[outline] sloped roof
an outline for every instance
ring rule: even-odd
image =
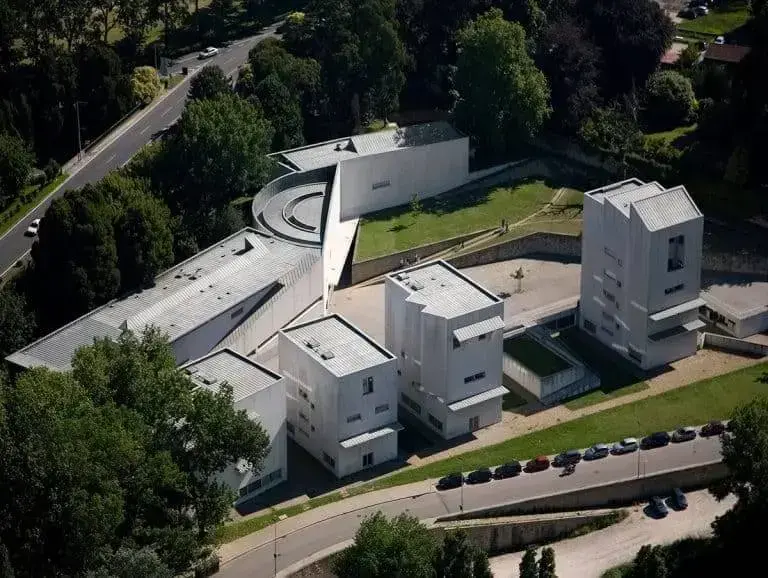
[[[726,63],[739,63],[745,56],[752,51],[750,47],[731,44],[713,44],[709,45],[704,55],[704,59]]]
[[[635,201],[632,204],[637,214],[643,221],[648,229],[652,231],[662,229],[672,225],[688,221],[703,216],[683,186],[679,186],[655,195]]]

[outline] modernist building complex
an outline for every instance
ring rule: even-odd
[[[216,391],[225,383],[232,387],[235,409],[245,410],[251,419],[260,423],[269,437],[269,451],[262,464],[259,472],[255,473],[247,463],[233,464],[219,475],[220,479],[236,492],[238,497],[235,504],[245,501],[273,487],[287,478],[287,458],[285,380],[279,375],[226,347],[186,365],[181,368],[198,387]]]
[[[339,315],[331,315],[323,318],[292,326],[283,330],[279,338],[279,357],[280,369],[287,381],[288,434],[339,478],[397,457],[397,433],[402,428],[397,420],[396,357]]]
[[[705,325],[698,318],[698,309],[705,303],[699,296],[700,291],[703,217],[683,186],[666,189],[656,182],[646,183],[632,178],[584,194],[580,315],[580,327],[645,370],[694,354],[697,347],[697,330]]]
[[[401,405],[443,438],[452,438],[501,421],[501,397],[508,391],[502,384],[502,353],[504,321],[503,301],[443,261],[434,261],[388,275],[385,280],[385,344],[397,357],[400,398]]]

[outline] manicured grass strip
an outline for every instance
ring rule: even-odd
[[[500,225],[502,219],[515,222],[541,209],[552,197],[555,190],[541,180],[525,180],[513,186],[484,188],[440,195],[422,201],[420,211],[414,214],[408,204],[368,215],[361,220],[356,257],[357,261],[396,252]]]
[[[598,389],[585,394],[564,403],[565,407],[571,410],[576,410],[627,395],[637,393],[649,388],[649,385],[645,382],[640,382],[609,391],[605,391]]]
[[[69,174],[61,174],[61,175],[43,187],[35,191],[34,187],[26,187],[24,194],[34,193],[25,202],[15,201],[13,204],[0,214],[0,234],[4,233],[9,229],[18,223],[20,219],[40,203],[48,195],[68,178]]]
[[[599,442],[609,443],[631,435],[641,436],[654,431],[671,430],[682,425],[698,425],[710,420],[728,418],[735,408],[759,396],[768,393],[768,384],[759,380],[768,378],[768,361],[760,364],[634,402],[563,423],[553,427],[439,461],[417,468],[409,468],[356,489],[355,493],[396,486],[440,477],[454,471],[471,471],[480,467],[497,465],[516,459],[524,460],[540,455],[549,455],[573,448],[583,448]]]
[[[714,7],[710,9],[709,14],[692,20],[687,20],[678,26],[678,30],[685,32],[690,31],[695,33],[717,35],[725,34],[734,30],[742,26],[747,22],[749,15],[748,6],[748,2],[738,2],[734,1],[720,7]]]
[[[674,390],[558,425],[550,428],[416,468],[409,467],[393,475],[348,490],[349,496],[439,477],[453,471],[471,471],[479,467],[496,465],[515,459],[526,459],[543,454],[555,454],[566,449],[586,447],[599,442],[611,442],[630,435],[641,435],[660,430],[671,430],[681,425],[702,424],[710,420],[728,418],[735,408],[768,391],[768,361],[760,364]],[[288,517],[343,499],[341,492],[335,492],[292,507],[275,510],[269,514],[230,524],[219,529],[216,538],[219,543],[226,543],[262,529],[278,521],[281,515]]]
[[[682,126],[671,130],[652,133],[647,133],[644,135],[646,139],[654,139],[663,140],[671,144],[675,142],[676,140],[693,132],[697,129],[697,124],[693,124],[688,126]]]

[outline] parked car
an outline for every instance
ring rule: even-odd
[[[714,44],[723,45],[725,44],[725,40],[724,36],[717,36],[714,41]]]
[[[525,467],[527,472],[537,472],[542,471],[548,469],[550,465],[550,459],[546,456],[540,456],[535,458],[528,461]]]
[[[461,473],[455,472],[457,473],[451,473],[445,476],[438,481],[437,486],[438,490],[445,490],[450,489],[457,488],[463,485],[464,481],[464,477]]]
[[[668,515],[669,511],[661,497],[655,496],[650,499],[649,507],[652,512],[660,517],[665,517]]]
[[[638,450],[639,446],[638,440],[635,438],[629,437],[631,438],[626,438],[614,444],[612,451],[615,455],[619,455],[624,454],[631,453]]]
[[[481,468],[474,471],[469,474],[466,479],[466,482],[470,484],[485,483],[492,479],[492,471],[488,468]]]
[[[584,454],[584,460],[594,460],[603,458],[609,455],[611,448],[608,444],[599,443],[587,449]]]
[[[692,8],[687,8],[680,11],[679,11],[678,15],[680,18],[691,19],[696,19],[696,14]]]
[[[673,432],[672,441],[677,443],[695,440],[697,433],[695,428],[690,426],[689,426],[679,428]]]
[[[208,47],[198,53],[198,59],[201,60],[211,58],[219,54],[219,49],[214,47]]]
[[[554,458],[553,465],[559,467],[571,464],[575,464],[580,462],[582,458],[582,454],[581,451],[574,449],[561,453]]]
[[[703,437],[709,437],[721,434],[726,431],[726,425],[721,421],[717,420],[713,420],[704,425],[701,429],[700,434]]]
[[[26,236],[36,236],[38,233],[41,220],[42,219],[38,218],[31,221],[25,233]]]
[[[706,6],[708,2],[706,1],[708,0],[691,0],[687,3],[689,8],[693,8],[701,6]]]
[[[674,488],[671,496],[670,500],[672,507],[678,510],[685,510],[688,506],[687,498],[680,488]]]
[[[656,432],[642,439],[641,447],[644,449],[650,449],[662,447],[666,446],[671,442],[671,437],[668,432]]]
[[[502,479],[516,476],[520,474],[522,470],[522,466],[519,461],[514,461],[502,465],[496,468],[494,474],[497,479]]]
[[[699,17],[708,15],[709,9],[705,6],[697,6],[691,9],[693,10],[693,11],[696,16]]]

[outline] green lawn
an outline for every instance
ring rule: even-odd
[[[68,178],[69,174],[62,174],[50,183],[39,189],[32,187],[26,187],[23,194],[28,196],[26,201],[17,200],[4,211],[0,215],[0,234],[2,234],[12,227],[16,225],[20,219],[36,206],[55,189],[63,183]]]
[[[543,181],[533,179],[520,182],[512,186],[473,190],[460,193],[448,193],[422,201],[420,211],[414,214],[408,204],[365,216],[361,221],[356,257],[358,261],[407,249],[500,225],[502,219],[512,222],[516,222],[542,208],[552,197],[555,190]]]
[[[569,368],[570,364],[561,357],[527,336],[519,336],[503,340],[503,351],[540,377],[546,377]]]
[[[653,431],[671,430],[681,425],[705,423],[711,419],[727,419],[735,408],[763,395],[768,391],[768,362],[759,364],[717,377],[705,380],[655,396],[593,414],[490,446],[455,456],[420,467],[408,467],[395,474],[351,489],[348,495],[357,495],[371,491],[440,477],[452,471],[470,471],[480,467],[497,465],[515,459],[524,460],[540,454],[554,454],[570,448],[584,448],[600,442],[608,443],[631,435],[641,436]],[[217,535],[219,542],[228,542],[261,529],[277,521],[281,515],[290,516],[343,499],[339,491],[296,506],[273,511],[269,514],[230,524],[221,528]]]
[[[645,381],[638,377],[637,371],[632,365],[592,337],[573,327],[561,332],[557,338],[562,344],[579,358],[585,362],[588,367],[598,374],[601,380],[601,385],[598,389],[568,401],[564,404],[568,409],[575,410],[583,407],[647,389],[648,385]]]
[[[654,139],[663,140],[670,144],[675,144],[675,142],[692,133],[696,130],[698,124],[694,124],[687,126],[682,126],[671,130],[652,133],[647,133],[644,135],[646,139]]]
[[[686,20],[678,25],[678,30],[682,32],[689,31],[696,33],[713,35],[713,36],[726,34],[744,25],[749,17],[749,10],[747,1],[733,1],[723,6],[710,8],[709,14],[705,16],[691,20]]]

